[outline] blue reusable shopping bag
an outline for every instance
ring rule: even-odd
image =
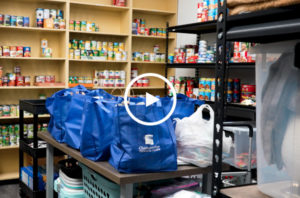
[[[172,122],[174,118],[184,119],[182,118],[187,117],[188,117],[192,115],[195,111],[195,106],[198,105],[200,106],[204,104],[204,101],[199,100],[187,97],[186,95],[181,94],[177,94],[177,102],[175,110],[171,117]],[[173,104],[173,97],[165,97],[161,99],[165,112],[170,112],[171,109]]]
[[[112,96],[109,98],[98,98],[92,97],[86,100],[83,116],[82,126],[81,131],[82,136],[81,141],[81,145],[80,149],[82,156],[93,161],[101,161],[108,160],[110,155],[110,146],[112,141],[115,134],[116,128],[115,119],[117,112],[117,104],[123,101],[123,99],[119,97]]]
[[[177,159],[176,142],[174,128],[170,119],[160,125],[152,126],[147,126],[139,124],[132,119],[128,114],[124,106],[118,105],[118,114],[116,118],[117,122],[117,133],[114,138],[115,138],[111,146],[111,155],[109,163],[120,172],[129,173],[163,172],[177,170]],[[143,104],[139,106],[137,103],[128,105],[131,111],[138,119],[149,122],[157,121],[165,117],[165,112],[160,102],[159,102],[147,107]]]
[[[99,90],[80,92],[79,94],[75,94],[70,98],[71,102],[67,117],[65,121],[65,126],[66,130],[65,137],[65,143],[69,146],[76,149],[80,149],[82,134],[81,135],[81,130],[83,122],[83,115],[85,107],[84,107],[86,100],[91,99],[89,98],[95,97],[101,99],[105,99],[103,100],[109,99],[109,100],[113,98],[114,97],[105,91],[100,89]]]
[[[79,86],[69,89],[66,89],[59,91],[54,94],[49,98],[47,98],[46,103],[46,107],[51,117],[48,128],[49,131],[55,140],[61,143],[65,143],[65,135],[66,129],[65,124],[71,104],[71,100],[72,96],[73,95],[80,92],[85,92],[88,90],[83,86],[79,85]]]

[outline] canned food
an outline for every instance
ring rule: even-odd
[[[110,83],[110,80],[108,79],[104,79],[103,82],[103,86],[105,87],[109,87]]]
[[[56,14],[56,18],[59,19],[63,19],[63,11],[58,9]]]
[[[30,86],[30,80],[31,82],[30,78],[31,80],[30,76],[24,76],[24,86]]]
[[[38,28],[43,28],[44,22],[43,24],[44,20],[45,19],[37,19],[37,23],[36,21],[37,25]],[[47,20],[48,20],[48,19],[47,18]],[[47,23],[47,25],[48,25],[48,24]]]
[[[76,60],[79,60],[80,59],[81,51],[79,49],[75,49],[77,50],[74,50],[74,56]]]
[[[36,19],[44,19],[44,9],[42,8],[37,8],[36,11]]]
[[[71,41],[72,45],[73,50],[74,49],[78,49],[78,40],[76,39],[74,39]]]
[[[50,14],[49,18],[56,19],[57,18],[57,14],[56,9],[50,9]]]
[[[70,48],[72,49],[69,49],[69,59],[74,59],[74,49]]]
[[[11,24],[10,25],[11,21],[11,15],[4,15],[4,25],[6,26],[10,26]]]
[[[54,29],[59,29],[60,27],[60,19],[54,19]]]
[[[47,75],[46,77],[45,75],[45,83],[51,83],[51,76]]]
[[[9,117],[10,115],[10,106],[8,105],[4,105],[3,108],[3,117]]]
[[[9,46],[2,46],[2,56],[7,57],[11,56],[10,55],[10,50]]]
[[[84,50],[85,48],[85,41],[81,40],[79,42],[79,49]]]
[[[26,57],[31,57],[31,47],[23,47],[23,54],[24,52],[23,56]]]
[[[96,32],[96,24],[94,23],[92,23],[92,32]]]
[[[124,43],[122,42],[120,42],[119,45],[119,51],[123,51],[121,52],[125,51]]]
[[[87,25],[86,29],[88,29],[85,31],[92,32],[93,28],[93,26],[92,22],[88,21],[86,27]]]
[[[0,25],[3,25],[4,23],[4,15],[2,14],[0,14]]]
[[[29,17],[24,17],[23,20],[23,26],[25,27],[29,27],[30,23],[29,21]]]
[[[112,70],[110,70],[109,73],[109,77],[110,79],[114,79],[115,77],[115,72]]]
[[[18,27],[23,27],[25,25],[23,24],[23,16],[19,16],[17,18],[16,26],[18,26]],[[1,24],[1,21],[0,21]],[[2,20],[0,19],[0,20]]]
[[[232,103],[233,101],[233,92],[232,91],[228,91],[227,94],[227,103]]]
[[[85,50],[91,50],[91,41],[86,41],[85,44]]]
[[[81,29],[80,24],[82,23],[80,21],[76,21],[74,26],[76,27],[74,27],[75,31],[80,31]]]
[[[16,57],[16,46],[10,46],[10,57]]]
[[[142,81],[142,86],[145,87],[149,87],[149,83],[150,85],[149,80],[148,78],[143,78]]]
[[[71,30],[75,30],[74,21],[75,20],[70,20],[69,23],[69,29]]]
[[[65,20],[64,19],[60,19],[59,24],[59,29],[65,29],[66,27]]]
[[[150,53],[144,53],[144,59],[143,60],[147,62],[151,61],[150,60]]]
[[[16,86],[24,86],[24,77],[22,76],[18,76],[20,75],[16,76]]]
[[[50,10],[48,9],[44,9],[43,14],[43,18],[45,19],[49,19],[50,17]]]
[[[97,50],[93,50],[93,57],[99,57],[100,56],[100,52]]]
[[[115,87],[115,79],[109,79],[109,87]]]
[[[116,52],[114,53],[115,55],[115,60],[117,61],[121,61],[122,59],[122,53],[120,52]]]
[[[112,51],[108,51],[108,60],[110,61],[114,60],[114,52]]]
[[[108,51],[113,51],[113,42],[108,42]]]
[[[93,40],[91,42],[91,49],[93,50],[97,50],[97,41]]]
[[[87,25],[86,21],[81,21],[81,31],[87,31]]]

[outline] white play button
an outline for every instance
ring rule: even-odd
[[[159,99],[150,94],[146,92],[146,107],[147,107],[159,101]]]

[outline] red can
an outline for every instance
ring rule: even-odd
[[[255,93],[256,91],[256,85],[242,85],[242,92],[249,93]]]
[[[137,82],[137,87],[142,87],[143,85],[143,79],[139,79]]]
[[[148,36],[150,35],[150,31],[149,28],[145,28],[145,35]]]
[[[145,87],[149,87],[149,83],[150,85],[149,80],[148,78],[143,78],[142,81],[142,86]]]
[[[24,76],[16,76],[16,86],[24,86]]]
[[[51,76],[50,77],[50,81],[51,83],[55,83],[55,76],[53,75]]]
[[[26,86],[30,86],[30,76],[24,76],[24,85]]]
[[[45,75],[45,83],[51,83],[51,76],[47,75],[46,77]]]

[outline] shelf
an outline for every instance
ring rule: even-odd
[[[0,30],[6,30],[4,29],[11,30],[26,31],[30,31],[45,32],[57,32],[62,33],[67,31],[64,29],[51,29],[45,28],[29,27],[18,27],[4,26],[0,26]]]
[[[164,65],[167,63],[161,62],[152,62],[138,61],[132,61],[132,64],[155,64],[160,65]]]
[[[216,32],[216,21],[209,21],[207,22],[201,22],[188,24],[175,26],[169,27],[168,30],[169,32],[180,33],[201,34],[199,33],[212,33]]]
[[[163,87],[157,87],[151,86],[149,87],[133,87],[130,89],[139,90],[147,90],[160,89],[166,89]]]
[[[147,9],[137,8],[133,8],[133,12],[137,12],[147,14],[160,15],[164,15],[162,16],[167,15],[165,16],[170,15],[174,15],[177,13],[173,12],[165,11],[153,9]]]
[[[69,30],[70,33],[78,34],[82,34],[95,35],[111,36],[126,37],[129,35],[127,34],[121,34],[111,33],[99,32],[95,32],[79,31]]]
[[[16,172],[8,173],[4,173],[0,174],[0,181],[9,180],[18,179],[19,177],[19,172],[18,171]]]
[[[46,191],[34,191],[31,189],[21,181],[19,181],[20,190],[27,196],[30,198],[41,198],[46,197]]]
[[[249,106],[238,104],[229,104],[225,105],[225,112],[226,116],[234,117],[238,118],[242,118],[250,120],[255,120],[256,118],[256,107],[254,106]],[[213,107],[215,103],[211,101],[207,101],[205,102]]]
[[[0,117],[0,120],[12,120],[19,119],[19,117],[17,116],[11,116],[9,117]],[[39,118],[50,118],[50,115],[39,115]],[[24,119],[33,119],[33,116],[25,116]]]
[[[17,145],[15,146],[6,146],[0,147],[0,150],[8,150],[15,149],[19,149],[19,146]],[[1,173],[0,175],[0,181],[1,179]]]
[[[132,35],[132,38],[138,38],[153,39],[161,39],[166,40],[166,37],[156,36],[152,36],[138,35]],[[176,38],[169,38],[170,40],[174,40]]]
[[[105,60],[107,61],[97,60],[80,60],[82,59],[78,60],[74,59],[69,59],[70,62],[88,62],[103,63],[126,63],[129,61],[113,61]]]
[[[125,11],[130,9],[128,7],[124,7],[109,5],[93,3],[79,2],[70,2],[70,5],[73,6],[73,5],[76,6],[89,7],[96,8],[101,10],[110,11]]]
[[[24,89],[22,90],[38,89],[63,89],[66,87],[64,86],[26,86],[22,87],[12,86],[8,86],[6,87],[0,87],[0,90],[20,90]]]
[[[24,60],[31,61],[29,60],[44,61],[64,61],[67,59],[63,58],[51,58],[35,57],[0,57],[0,61],[1,59],[6,60]]]
[[[246,185],[248,186],[233,187],[229,188],[225,188],[221,190],[221,194],[222,193],[224,197],[239,198],[241,197],[246,198],[254,198],[252,197],[259,198],[270,198],[270,197],[260,192],[257,185]]]
[[[121,90],[119,89],[125,89],[125,87],[94,87],[91,89],[97,89],[110,90],[119,90],[117,89]]]
[[[215,69],[215,63],[176,63],[172,64],[167,64],[167,67],[170,68],[194,68],[211,69]],[[255,69],[255,63],[229,63],[229,68],[234,69]]]
[[[242,41],[260,43],[277,42],[287,40],[298,39],[300,32],[300,18],[299,13],[300,5],[292,5],[294,6],[276,8],[270,9],[249,13],[237,15],[229,16],[227,24],[228,31],[227,32],[227,40],[234,41]]]

